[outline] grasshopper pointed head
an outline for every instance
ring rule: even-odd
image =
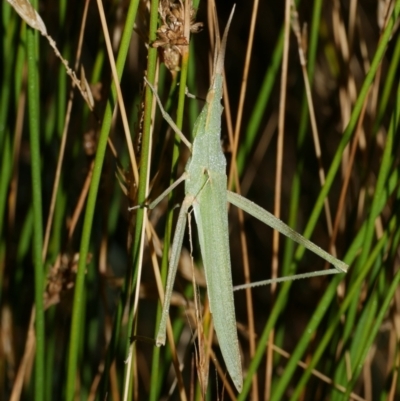
[[[233,7],[226,26],[224,32],[219,50],[217,57],[217,59],[214,72],[214,76],[217,75],[221,75],[223,74],[224,62],[226,46],[228,33],[235,9],[235,4]]]

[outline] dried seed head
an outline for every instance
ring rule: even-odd
[[[188,42],[185,36],[185,10],[183,5],[180,1],[166,0],[162,0],[159,4],[159,13],[162,23],[157,32],[157,39],[153,42],[152,46],[159,49],[162,60],[168,69],[173,72],[179,70],[181,56],[183,52],[183,47],[188,46]],[[186,22],[190,24],[190,32],[195,33],[199,32],[204,24],[194,22],[195,14],[195,10],[191,7],[190,14],[190,21]]]
[[[45,25],[43,21],[37,12],[32,6],[28,0],[7,0],[10,4],[25,22],[34,29],[39,30],[42,35],[47,36],[47,31]]]

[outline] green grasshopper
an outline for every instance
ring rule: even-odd
[[[289,237],[334,265],[333,269],[280,278],[255,284],[265,284],[315,276],[340,273],[346,273],[348,266],[305,238],[267,211],[242,196],[227,190],[226,159],[222,151],[220,142],[222,105],[224,60],[228,31],[233,15],[233,8],[224,32],[219,51],[215,57],[213,74],[205,105],[194,125],[194,141],[192,146],[164,110],[154,87],[146,80],[155,95],[163,116],[191,151],[191,156],[186,166],[184,174],[155,200],[148,206],[151,210],[171,191],[181,182],[185,180],[185,197],[181,206],[171,250],[163,311],[156,341],[157,346],[164,345],[166,337],[166,326],[169,313],[170,300],[175,279],[189,209],[193,208],[197,225],[201,252],[206,277],[210,309],[212,313],[215,329],[223,357],[228,371],[238,392],[242,390],[243,378],[236,324],[232,282],[228,230],[228,214],[227,205],[228,201],[283,234]]]

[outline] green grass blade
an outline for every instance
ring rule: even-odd
[[[39,90],[38,51],[38,33],[31,28],[27,28],[26,33],[28,72],[28,94],[29,124],[31,159],[32,189],[32,204],[34,220],[33,231],[33,247],[35,278],[35,323],[36,345],[35,372],[35,399],[44,399],[44,388],[45,336],[44,313],[43,295],[44,291],[44,269],[42,259],[43,233],[42,210],[41,154],[40,147],[40,127]]]

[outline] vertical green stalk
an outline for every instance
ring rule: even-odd
[[[5,245],[5,214],[7,203],[7,198],[10,179],[12,172],[12,152],[11,135],[8,130],[4,130],[3,137],[4,135],[4,140],[2,144],[0,160],[1,175],[0,186],[0,234],[1,238],[0,244]],[[1,268],[0,279],[0,284],[2,283],[2,277],[3,271]],[[0,285],[0,301],[3,287]]]
[[[4,33],[1,46],[3,60],[8,60],[2,64],[2,69],[0,99],[0,167],[1,171],[0,190],[0,263],[4,264],[3,260],[6,252],[6,225],[5,220],[7,203],[7,199],[13,163],[12,156],[12,137],[11,130],[8,124],[9,115],[9,111],[11,104],[13,74],[20,72],[17,68],[15,61],[16,57],[13,45],[16,29],[16,19],[14,14],[11,14],[12,8],[5,2],[2,3],[2,18],[1,23]],[[2,298],[3,286],[2,287],[4,270],[3,267],[0,271],[0,302]]]
[[[38,41],[38,33],[30,28],[26,29],[28,71],[28,94],[29,124],[31,163],[32,191],[32,206],[34,213],[33,242],[33,250],[35,285],[35,306],[36,314],[35,323],[36,345],[35,372],[35,400],[44,400],[44,335],[45,331],[44,324],[43,294],[44,276],[42,258],[43,229],[42,224],[42,197],[40,143],[40,117],[39,102]]]
[[[117,350],[123,339],[121,339],[122,325],[123,311],[126,305],[126,289],[128,285],[127,279],[122,289],[117,309],[114,318],[112,336],[108,348],[105,362],[104,373],[100,387],[99,399],[105,399],[109,391],[108,384],[110,367],[112,362],[115,357]],[[123,69],[130,44],[138,6],[138,1],[131,1],[127,14],[117,59],[116,64],[118,75],[120,77]],[[100,65],[103,64],[104,53],[102,51],[98,56],[93,75],[95,76],[99,75]],[[113,94],[112,100],[116,97],[114,84],[112,88]],[[111,108],[106,110],[106,114],[111,111]],[[127,275],[129,278],[129,273]]]
[[[145,92],[144,109],[143,130],[138,193],[138,203],[143,204],[147,196],[147,181],[151,151],[150,147],[151,139],[151,118],[153,94],[148,86],[146,86]],[[135,317],[133,308],[134,290],[140,269],[141,258],[140,255],[142,245],[144,229],[143,228],[145,211],[142,207],[137,210],[133,247],[132,245],[133,272],[131,274],[131,279],[128,285],[128,291],[127,298],[129,301],[130,307],[128,323],[128,330],[133,329],[133,326]],[[158,16],[158,0],[152,0],[150,6],[149,37],[149,43],[155,42],[156,35]],[[157,49],[150,46],[148,50],[147,78],[150,82],[154,82],[156,69],[156,65]],[[129,355],[130,339],[128,336],[125,347],[125,355]],[[124,372],[124,383],[130,380],[127,370],[127,363]]]

